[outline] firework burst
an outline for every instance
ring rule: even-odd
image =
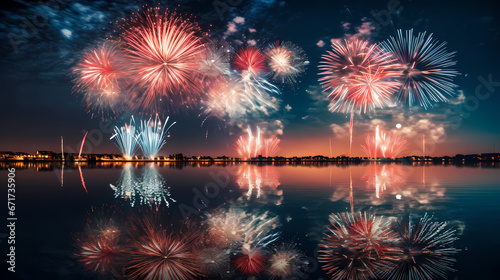
[[[407,142],[405,138],[399,134],[392,134],[392,135],[384,133],[377,125],[376,131],[374,136],[367,136],[365,139],[365,145],[362,145],[362,147],[368,157],[377,159],[376,158],[380,157],[385,158],[395,158],[400,155],[402,151],[406,148]]]
[[[380,271],[386,271],[390,266],[390,255],[396,251],[392,244],[397,242],[397,237],[390,227],[390,222],[382,217],[375,217],[375,215],[343,213],[344,214],[331,215],[330,220],[333,227],[329,229],[330,233],[320,242],[319,261],[324,264],[322,268],[335,279],[369,279],[376,278]]]
[[[115,139],[116,143],[120,150],[123,156],[126,160],[130,160],[136,152],[137,148],[137,137],[135,127],[135,121],[132,115],[129,125],[125,124],[122,128],[117,127],[116,126],[114,130],[115,134],[109,139]]]
[[[124,100],[124,90],[127,85],[126,79],[128,75],[127,66],[127,62],[124,57],[117,44],[113,42],[108,42],[99,46],[84,53],[81,61],[73,68],[73,72],[76,76],[74,90],[79,93],[83,94],[83,100],[86,104],[88,110],[99,112],[104,115],[108,111],[114,113],[119,110]]]
[[[247,133],[246,137],[241,136],[238,140],[236,144],[236,148],[240,156],[244,157],[248,159],[255,157],[261,152],[262,144],[260,128],[261,127],[257,127],[257,132],[255,136],[254,136],[250,127],[248,125]]]
[[[272,136],[274,137],[268,138],[263,140],[262,151],[262,156],[265,157],[271,157],[275,155],[276,155],[280,148],[279,149],[280,138],[279,140],[276,136]]]
[[[177,109],[180,105],[189,107],[199,99],[200,79],[201,75],[199,61],[203,54],[203,39],[198,25],[194,22],[182,18],[176,14],[168,11],[161,13],[159,8],[145,10],[147,11],[129,20],[123,28],[122,36],[126,44],[126,51],[133,68],[133,79],[137,102],[143,109],[157,108],[160,101],[165,100],[171,110]]]
[[[259,275],[263,272],[265,268],[265,264],[267,256],[258,250],[254,249],[252,250],[246,250],[242,253],[237,254],[232,261],[235,266],[237,271],[242,274],[249,276],[255,276]]]
[[[342,112],[347,113],[354,112],[365,113],[376,108],[382,108],[391,103],[391,94],[395,92],[399,84],[395,78],[399,75],[393,64],[394,60],[390,54],[382,51],[376,44],[370,44],[366,41],[357,40],[351,41],[346,41],[341,43],[335,42],[332,46],[332,50],[327,52],[320,64],[320,82],[325,91],[330,93],[331,105],[330,110],[334,112]]]
[[[296,82],[296,77],[305,71],[305,66],[309,63],[306,60],[304,51],[299,47],[289,42],[277,42],[273,44],[270,44],[265,52],[269,68],[273,74],[273,79],[279,81],[292,83]]]
[[[266,247],[273,242],[279,237],[279,233],[272,232],[278,227],[278,216],[270,217],[268,212],[261,214],[249,214],[242,210],[235,208],[229,208],[228,210],[222,209],[208,215],[207,223],[209,228],[209,234],[216,242],[222,246],[228,246],[234,248],[244,248],[248,251],[253,249]]]
[[[131,279],[176,279],[180,280],[189,279],[199,279],[201,273],[198,265],[196,261],[196,252],[201,248],[200,241],[205,239],[200,228],[192,226],[188,224],[171,221],[166,229],[162,226],[164,218],[160,212],[154,211],[152,212],[146,212],[132,218],[128,227],[130,239],[129,261],[126,268],[127,276]]]
[[[455,76],[460,74],[452,68],[456,63],[453,59],[455,53],[446,51],[446,42],[440,43],[432,38],[432,33],[427,37],[425,32],[414,36],[413,30],[406,31],[404,36],[402,30],[398,30],[397,38],[392,37],[381,44],[383,48],[392,54],[400,65],[402,73],[402,85],[397,96],[397,100],[404,103],[408,102],[410,108],[417,101],[425,108],[431,107],[433,102],[444,102],[448,101],[447,96],[454,97],[454,89],[456,86],[452,81]]]
[[[163,125],[161,123],[157,115],[154,120],[154,121],[150,118],[149,120],[141,122],[140,130],[137,136],[137,140],[140,147],[145,157],[150,159],[154,159],[157,155],[159,151],[166,143],[165,137],[168,137],[169,129],[177,122],[173,122],[170,126],[166,126],[170,117],[167,117]]]
[[[453,247],[453,242],[458,239],[455,235],[455,231],[447,228],[447,222],[433,222],[431,218],[426,214],[415,225],[410,216],[407,222],[396,223],[396,229],[399,234],[401,239],[400,248],[400,255],[397,259],[397,264],[393,269],[384,274],[385,279],[421,279],[425,280],[438,279],[447,279],[446,275],[449,272],[455,271],[452,267],[455,261],[452,256],[460,251]]]
[[[235,70],[242,71],[246,71],[250,73],[255,76],[257,76],[266,70],[265,61],[266,57],[260,50],[254,47],[246,47],[248,48],[243,48],[238,51],[233,57],[232,64]]]
[[[304,267],[305,263],[304,259],[304,255],[295,248],[295,246],[286,244],[274,249],[272,253],[268,259],[268,265],[267,272],[273,277],[280,279],[285,279],[293,275],[298,272],[300,268]]]
[[[77,243],[78,251],[76,255],[79,260],[87,270],[103,274],[117,274],[122,263],[123,259],[123,255],[126,251],[124,247],[119,244],[116,238],[110,238],[107,236],[95,235],[91,235],[79,240],[78,238]]]
[[[202,57],[199,62],[200,66],[199,70],[207,76],[210,77],[217,77],[229,74],[230,70],[230,66],[229,59],[230,61],[229,49],[214,42],[211,42],[205,46]]]

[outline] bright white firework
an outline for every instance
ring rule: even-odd
[[[245,248],[249,250],[266,247],[278,239],[279,233],[274,231],[279,225],[277,216],[272,216],[267,212],[262,214],[248,213],[243,210],[236,208],[230,208],[228,209],[221,209],[214,213],[208,214],[207,224],[209,225],[209,234],[221,245],[236,248]]]
[[[269,45],[265,53],[269,68],[272,72],[272,78],[279,81],[292,83],[296,82],[297,76],[305,71],[305,67],[309,62],[306,60],[304,51],[299,47],[289,42],[281,42],[277,42]]]
[[[150,119],[146,121],[142,121],[141,124],[139,133],[137,137],[139,145],[145,157],[150,159],[154,159],[157,155],[159,151],[166,143],[165,137],[168,137],[168,130],[177,122],[173,122],[170,126],[166,126],[170,117],[167,117],[163,125],[161,123],[157,115],[154,120]]]
[[[114,139],[122,154],[125,159],[130,160],[136,152],[137,148],[137,138],[135,126],[135,121],[132,115],[129,125],[126,124],[120,128],[116,126],[114,130],[115,134],[109,140]]]

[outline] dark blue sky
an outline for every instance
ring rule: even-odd
[[[213,38],[221,37],[232,20],[237,16],[245,18],[245,22],[228,40],[255,39],[261,46],[276,40],[291,41],[304,49],[311,63],[297,85],[283,87],[282,105],[288,104],[292,109],[283,115],[284,123],[280,155],[330,154],[329,144],[331,140],[333,155],[347,153],[348,141],[343,130],[349,119],[343,114],[333,114],[327,111],[327,102],[322,101],[317,78],[317,66],[322,54],[328,49],[330,39],[344,37],[343,23],[350,23],[353,28],[346,33],[356,33],[356,28],[366,21],[375,27],[369,39],[374,42],[380,42],[395,34],[396,29],[432,32],[437,40],[447,42],[448,51],[456,51],[457,69],[462,75],[454,80],[458,86],[456,94],[465,98],[458,98],[451,104],[439,104],[426,111],[416,108],[394,108],[355,118],[354,155],[362,155],[359,145],[376,122],[390,131],[397,122],[406,127],[411,146],[407,153],[418,151],[420,135],[425,134],[430,144],[429,153],[434,155],[491,152],[494,145],[500,150],[500,128],[498,124],[500,99],[499,40],[500,34],[497,4],[492,1],[278,1],[271,0],[244,1],[226,11],[217,10],[211,1],[165,1],[162,5],[195,15],[202,28],[210,28]],[[138,8],[136,1],[59,1],[58,7],[26,1],[12,1],[2,4],[2,17],[0,27],[2,39],[1,75],[2,109],[0,113],[3,128],[0,137],[0,149],[33,152],[37,150],[59,150],[59,138],[63,135],[69,149],[78,146],[85,131],[92,131],[95,136],[101,120],[86,113],[80,99],[72,93],[70,70],[82,51],[107,37],[114,26],[112,22],[127,16]],[[162,154],[181,152],[187,154],[234,155],[234,141],[243,131],[231,128],[218,131],[203,125],[197,111],[171,117],[178,123],[171,130],[172,134]],[[87,152],[119,152],[109,139],[111,133],[104,132],[102,141],[90,140]],[[373,14],[387,15],[388,5],[400,11],[391,14],[390,20]],[[123,121],[118,118],[110,124],[122,125]],[[256,28],[255,34],[248,34],[248,28]],[[323,48],[316,44],[321,40],[326,43]],[[482,97],[475,97],[478,86]]]

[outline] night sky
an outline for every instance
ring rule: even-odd
[[[223,37],[236,48],[238,41],[255,40],[260,47],[278,40],[289,41],[303,48],[310,62],[305,73],[297,79],[301,82],[291,86],[281,86],[283,133],[278,135],[281,140],[281,149],[278,155],[339,155],[349,153],[348,115],[328,112],[328,102],[324,100],[318,80],[318,65],[322,55],[329,47],[330,40],[353,36],[363,31],[362,26],[376,27],[369,30],[366,38],[372,42],[381,42],[395,35],[397,29],[433,33],[437,41],[446,41],[448,51],[456,51],[456,69],[462,74],[453,80],[457,85],[455,98],[446,104],[440,103],[427,110],[420,107],[399,106],[378,111],[374,114],[355,116],[353,155],[364,156],[360,147],[366,134],[373,132],[374,126],[379,125],[386,130],[394,130],[399,122],[410,144],[405,154],[421,154],[420,141],[425,133],[428,144],[427,153],[433,156],[491,152],[500,150],[500,127],[498,123],[500,115],[500,61],[498,53],[500,35],[497,3],[493,1],[309,1],[243,0],[240,4],[225,11],[217,11],[212,0],[200,1],[162,1],[161,5],[195,16],[202,29],[210,30],[211,38],[218,39]],[[41,4],[36,1],[3,1],[0,34],[2,38],[0,78],[2,96],[0,150],[32,152],[39,150],[60,150],[60,136],[64,136],[67,151],[77,150],[85,131],[96,131],[104,120],[87,113],[80,97],[72,92],[73,83],[70,70],[84,50],[103,40],[116,28],[115,21],[128,17],[144,4],[155,6],[157,2],[119,1],[68,1],[60,0],[58,6]],[[177,123],[171,130],[171,135],[166,146],[160,153],[164,156],[173,153],[237,156],[233,144],[244,131],[234,127],[216,129],[215,121],[203,125],[197,110],[170,115]],[[98,134],[90,132],[85,152],[119,153],[118,149],[110,139],[111,132],[104,133],[102,139],[91,139]],[[389,21],[372,15],[388,10],[388,5],[396,8]],[[122,125],[124,121],[118,115],[115,120],[105,119],[106,125]],[[244,18],[244,22],[234,24],[236,17]],[[228,31],[231,24],[236,26],[236,32]],[[478,87],[481,98],[475,97]],[[33,19],[39,23],[33,26]]]

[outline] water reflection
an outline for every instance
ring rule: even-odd
[[[416,224],[410,219],[405,222],[392,221],[382,216],[378,216],[365,213],[343,213],[339,214],[332,214],[330,218],[331,226],[328,233],[319,244],[320,248],[318,260],[322,265],[322,269],[334,279],[338,280],[343,279],[417,279],[425,280],[440,279],[446,279],[447,273],[454,270],[451,266],[455,261],[453,256],[459,251],[452,246],[456,240],[455,231],[447,227],[447,223],[431,221],[431,217],[426,215]]]
[[[171,197],[169,188],[167,187],[163,178],[160,174],[155,163],[148,163],[143,169],[140,179],[136,178],[132,163],[128,163],[123,166],[123,169],[119,179],[116,185],[110,184],[110,186],[115,192],[115,198],[121,198],[127,201],[129,201],[132,207],[137,204],[158,205],[165,203],[168,208],[169,204],[176,201]]]
[[[275,166],[271,165],[263,165],[243,164],[238,167],[237,178],[237,184],[243,189],[247,189],[246,198],[248,201],[254,196],[258,202],[259,198],[261,201],[266,203],[271,202],[277,205],[281,205],[283,198],[283,191],[278,189],[281,183],[280,184],[279,174]]]

